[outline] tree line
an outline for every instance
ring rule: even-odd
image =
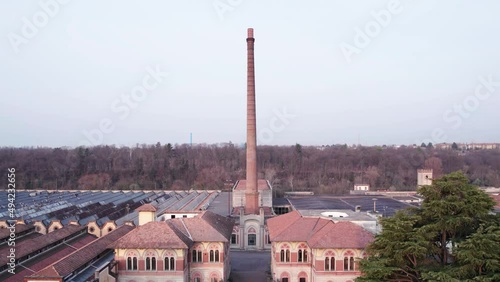
[[[18,189],[204,189],[229,189],[237,179],[245,179],[245,148],[231,143],[212,145],[176,145],[158,143],[154,145],[139,145],[132,147],[98,146],[94,147],[62,148],[18,148],[6,147],[0,148],[0,168],[4,171],[10,167],[15,167],[16,171]],[[259,178],[268,179],[279,194],[285,191],[313,191],[317,193],[343,194],[351,189],[355,183],[365,183],[376,189],[401,190],[416,190],[417,168],[433,168],[435,178],[454,171],[462,170],[474,185],[500,187],[500,150],[476,150],[472,151],[442,150],[431,147],[349,147],[345,145],[314,147],[297,144],[293,146],[258,146],[258,166]],[[6,188],[5,177],[1,180]]]

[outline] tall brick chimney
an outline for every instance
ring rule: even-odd
[[[246,171],[245,214],[257,214],[259,206],[258,201],[257,172],[256,132],[256,114],[255,91],[254,55],[254,45],[253,28],[248,28],[247,47],[247,132]]]

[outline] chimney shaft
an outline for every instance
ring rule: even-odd
[[[255,90],[254,54],[254,47],[253,28],[248,28],[247,47],[247,143],[246,162],[247,160],[246,169],[246,199],[245,212],[248,214],[257,214],[258,210],[258,198],[257,175],[257,164],[256,141],[256,113]]]

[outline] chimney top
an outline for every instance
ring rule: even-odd
[[[248,28],[247,32],[248,30],[248,38],[253,38],[253,28]]]

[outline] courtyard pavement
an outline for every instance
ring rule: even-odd
[[[230,282],[268,282],[268,279],[270,271],[270,267],[271,255],[269,250],[263,251],[241,251],[231,250],[231,269]]]

